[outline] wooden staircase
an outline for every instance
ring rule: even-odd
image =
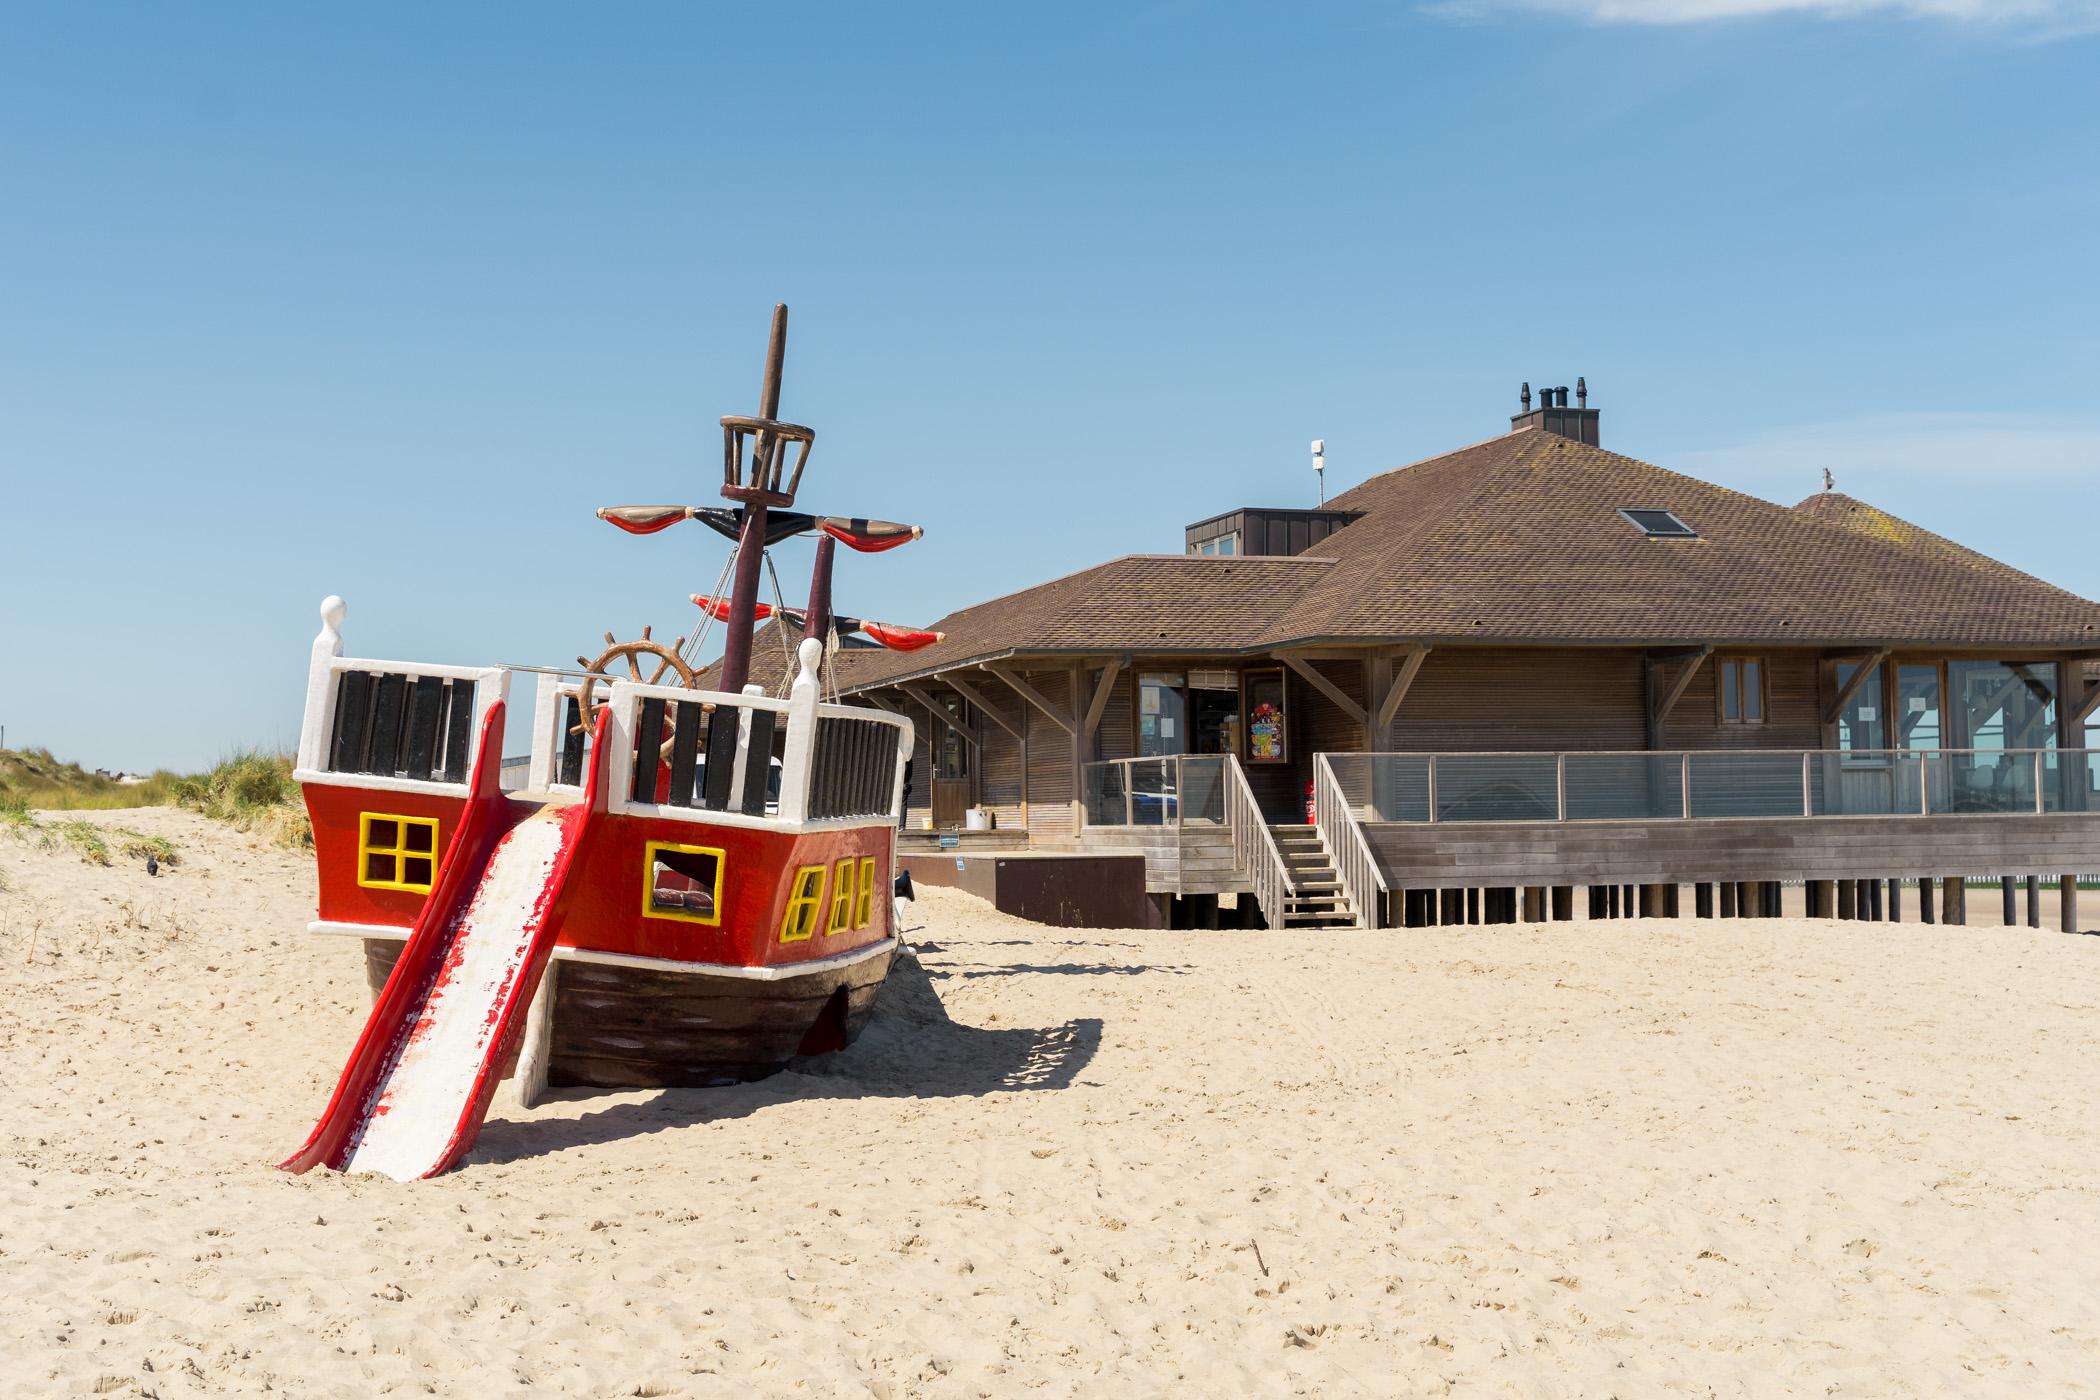
[[[1354,926],[1357,917],[1314,825],[1270,825],[1270,829],[1287,869],[1290,888],[1285,898],[1281,924],[1290,927]]]

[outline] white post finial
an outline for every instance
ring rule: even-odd
[[[800,670],[790,689],[786,739],[782,757],[782,780],[778,814],[783,820],[795,823],[806,819],[820,693],[819,674],[825,645],[816,637],[805,637],[796,651]]]
[[[298,753],[298,768],[318,773],[326,767],[327,729],[334,710],[337,679],[334,662],[342,653],[343,645],[340,628],[346,614],[346,603],[340,596],[332,594],[322,600],[319,610],[322,626],[312,645],[307,694]]]

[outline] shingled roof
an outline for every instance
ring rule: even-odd
[[[1827,490],[1808,497],[1791,508],[1798,514],[1810,515],[1870,537],[1905,546],[1943,560],[2020,579],[2046,588],[2051,586],[1987,555],[1966,547],[1903,518],[1835,490]]]
[[[1314,557],[1129,556],[953,613],[934,624],[947,639],[920,653],[848,652],[839,657],[838,684],[849,690],[1013,655],[1078,656],[1120,652],[1250,654],[1300,644],[1396,642],[1993,646],[2045,649],[2100,647],[2100,606],[1846,497],[1815,497],[1791,509],[1537,429],[1524,429],[1378,476],[1329,502],[1362,516],[1321,541]],[[1619,514],[1620,509],[1668,509],[1698,533],[1695,539],[1652,539]]]

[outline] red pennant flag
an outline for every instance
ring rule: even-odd
[[[653,534],[689,517],[694,510],[690,506],[659,506],[602,507],[595,513],[601,518],[629,533],[637,535]]]

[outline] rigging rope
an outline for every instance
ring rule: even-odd
[[[704,606],[699,608],[700,616],[684,641],[680,643],[676,651],[680,659],[699,669],[691,658],[700,656],[707,635],[715,619],[711,608]],[[711,599],[721,596],[721,590],[734,568],[737,550],[733,547],[712,590],[707,596]]]
[[[795,649],[788,641],[787,611],[777,573],[770,552],[766,550],[762,556],[772,581],[775,598],[775,611],[774,624],[781,643],[784,663],[778,698],[786,698],[798,672],[798,664],[794,653]]]

